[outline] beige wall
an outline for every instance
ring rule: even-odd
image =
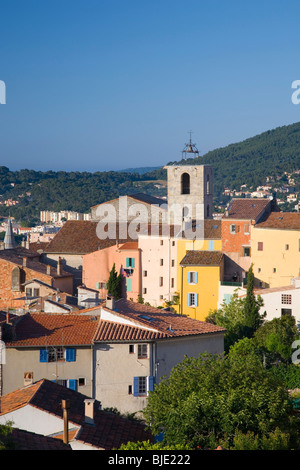
[[[143,236],[139,236],[139,247],[141,250],[141,294],[145,302],[149,302],[153,307],[162,306],[165,301],[171,300],[177,289],[177,240],[173,238],[165,237]],[[160,285],[160,278],[163,278],[163,286]],[[175,265],[172,268],[172,259]],[[144,289],[148,289],[145,294]],[[160,264],[163,259],[163,265]],[[147,276],[144,275],[147,270]],[[173,280],[173,288],[172,285],[172,278]]]
[[[26,348],[6,348],[6,358],[3,368],[3,388],[2,393],[5,394],[9,393],[24,386],[24,372],[33,372],[33,381],[35,382],[44,378],[51,380],[62,379],[74,379],[85,378],[85,385],[78,387],[78,391],[88,396],[92,396],[92,349],[88,348],[76,348],[76,362],[69,362],[63,361],[46,363],[40,362],[39,348],[32,349]]]
[[[136,397],[132,394],[128,394],[128,387],[131,386],[133,392],[133,378],[136,376],[156,376],[156,383],[158,383],[164,375],[169,376],[173,367],[184,359],[185,355],[192,357],[197,357],[200,353],[222,354],[224,350],[224,335],[219,334],[180,338],[172,338],[155,342],[148,343],[148,359],[138,359],[137,354],[137,348],[139,343],[132,343],[134,346],[134,353],[129,352],[129,343],[100,343],[96,345],[96,371],[95,380],[96,398],[101,402],[103,407],[115,407],[120,411],[124,413],[128,412],[131,413],[140,411],[147,405],[147,397]]]

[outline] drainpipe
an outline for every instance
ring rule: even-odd
[[[68,399],[66,400],[62,400],[63,418],[64,423],[63,438],[63,442],[66,444],[70,443],[69,442],[68,420],[68,415],[70,407],[70,400]]]

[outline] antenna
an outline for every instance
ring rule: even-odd
[[[182,157],[183,159],[190,158],[194,158],[197,156],[199,156],[199,152],[194,142],[193,144],[192,141],[191,137],[192,131],[189,132],[190,136],[189,143],[186,143],[184,148],[182,151]],[[187,156],[187,154],[191,154],[193,156],[189,157]]]

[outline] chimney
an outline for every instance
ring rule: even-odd
[[[23,257],[23,267],[26,267],[27,265],[27,257]]]
[[[51,273],[51,266],[49,265],[47,265],[47,275],[50,275]]]
[[[85,423],[93,425],[94,423],[94,404],[95,400],[90,398],[88,398],[84,400],[85,406]]]
[[[114,310],[115,306],[115,301],[114,297],[108,294],[106,298],[106,307],[110,309],[110,310]]]
[[[62,269],[62,260],[60,256],[57,263],[57,275],[61,275]]]
[[[66,444],[70,443],[69,442],[69,436],[68,421],[68,417],[70,406],[70,400],[68,399],[64,400],[62,400],[63,418],[64,425],[63,436],[63,442]]]

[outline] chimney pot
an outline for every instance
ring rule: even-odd
[[[69,442],[69,438],[68,419],[68,414],[70,407],[70,400],[68,399],[64,400],[62,400],[63,418],[64,423],[63,442],[66,444],[70,443]]]
[[[94,424],[94,404],[95,400],[90,398],[84,400],[85,406],[85,423],[90,424]]]
[[[27,265],[27,257],[23,257],[23,267],[26,267]]]
[[[50,275],[51,273],[51,266],[49,265],[47,265],[47,275]]]
[[[110,309],[110,310],[114,310],[115,306],[115,300],[113,296],[109,295],[107,295],[106,300],[106,307]]]

